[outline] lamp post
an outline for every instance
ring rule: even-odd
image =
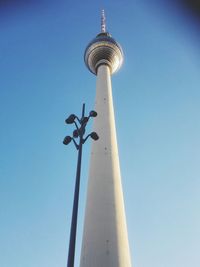
[[[96,132],[93,132],[89,134],[84,138],[85,130],[86,125],[90,118],[91,117],[96,117],[98,113],[94,111],[90,111],[89,116],[85,118],[85,104],[83,104],[82,109],[82,116],[80,120],[76,115],[72,114],[65,120],[66,124],[74,124],[76,128],[73,132],[73,136],[66,136],[63,141],[63,145],[68,145],[72,140],[78,152],[78,157],[77,164],[76,177],[74,193],[73,209],[72,214],[71,222],[70,237],[68,255],[67,267],[74,267],[75,248],[76,240],[77,219],[78,211],[79,192],[80,184],[81,165],[82,155],[82,146],[90,136],[95,141],[99,139],[99,138]],[[77,143],[75,139],[79,137],[79,142]]]

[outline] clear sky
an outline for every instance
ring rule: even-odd
[[[106,12],[108,29],[124,49],[125,60],[122,68],[113,78],[113,89],[120,158],[131,253],[134,267],[200,267],[200,261],[200,100],[200,41],[198,20],[185,10],[172,5],[173,1],[156,0],[74,1],[65,0],[49,1],[45,0],[13,1],[0,1],[0,120],[1,124],[0,143],[0,267],[61,267],[66,266],[77,154],[72,144],[66,147],[62,144],[63,137],[74,130],[63,122],[70,113],[80,114],[82,103],[86,103],[87,112],[93,109],[95,93],[95,77],[84,67],[83,56],[86,45],[100,31],[100,12],[103,7]],[[90,147],[90,141],[84,147],[84,156],[82,172],[76,267],[79,261]]]

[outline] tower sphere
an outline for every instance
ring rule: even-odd
[[[96,75],[97,74],[97,70],[100,65],[108,65],[112,74],[116,72],[121,67],[123,60],[123,52],[121,46],[111,36],[108,32],[101,32],[90,42],[86,48],[84,56],[85,63],[88,68],[92,73]]]

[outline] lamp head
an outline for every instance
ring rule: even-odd
[[[70,136],[66,136],[63,141],[63,144],[66,145],[67,145],[71,142],[72,138]]]
[[[96,132],[92,132],[90,135],[91,138],[95,141],[99,139],[99,137]]]
[[[76,117],[76,115],[72,114],[65,120],[66,124],[72,124],[74,121]]]
[[[89,116],[92,117],[96,117],[97,116],[97,112],[93,110],[91,112],[90,110]]]
[[[78,138],[79,134],[78,130],[76,128],[73,132],[73,136],[74,138]]]

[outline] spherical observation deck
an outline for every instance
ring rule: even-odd
[[[108,32],[102,32],[95,37],[88,45],[85,51],[84,57],[85,63],[88,68],[92,73],[96,75],[97,74],[97,70],[100,65],[108,65],[112,74],[116,72],[121,67],[123,60],[123,52],[121,47],[111,36]]]

